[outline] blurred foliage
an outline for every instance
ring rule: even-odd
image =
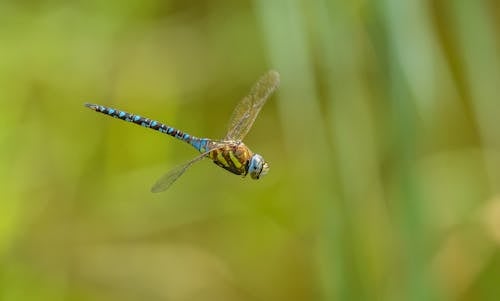
[[[345,1],[325,0],[227,1],[0,1],[0,184],[0,300],[453,300],[496,300],[500,294],[500,90],[500,13],[498,1]],[[154,118],[198,136],[221,138],[233,108],[262,73],[271,68],[281,72],[282,84],[276,95],[266,104],[245,142],[271,162],[270,174],[260,181],[239,178],[206,161],[194,165],[168,192],[152,195],[148,189],[161,174],[196,155],[192,149],[169,137],[95,113],[83,107],[84,102],[99,103]]]

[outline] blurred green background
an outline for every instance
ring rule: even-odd
[[[0,300],[498,300],[500,293],[500,8],[498,1],[337,1],[333,0],[175,1],[0,1]],[[278,92],[269,100],[244,142],[270,162],[271,172],[259,182],[235,176],[207,161],[196,164],[166,192],[154,195],[148,191],[156,179],[173,167],[196,156],[195,150],[170,137],[93,112],[82,106],[86,101],[107,105],[159,120],[199,137],[223,138],[233,107],[268,68],[280,71],[282,82]]]

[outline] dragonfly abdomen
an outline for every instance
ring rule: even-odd
[[[139,115],[132,114],[127,112],[104,106],[95,104],[85,104],[85,106],[95,111],[129,122],[164,133],[178,139],[190,144],[191,145],[201,152],[205,152],[209,139],[204,139],[195,137],[175,128],[169,126],[158,121],[143,117]]]

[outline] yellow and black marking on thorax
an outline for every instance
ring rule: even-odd
[[[232,143],[224,143],[217,146],[216,145],[214,150],[209,153],[209,158],[213,160],[214,163],[223,168],[235,174],[245,176],[248,171],[248,166],[249,162],[253,155],[249,148],[245,146],[242,142],[234,142]]]

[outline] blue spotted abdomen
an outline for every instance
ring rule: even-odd
[[[178,139],[190,144],[200,152],[206,152],[208,145],[211,140],[204,138],[198,138],[190,135],[179,130],[164,124],[158,121],[147,118],[137,115],[133,114],[123,111],[100,105],[87,103],[85,106],[95,111],[129,122],[164,133]]]

